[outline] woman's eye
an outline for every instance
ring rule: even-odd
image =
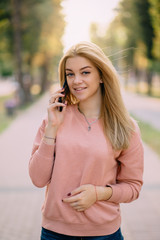
[[[75,74],[71,73],[69,73],[65,75],[67,76],[65,77],[71,77]]]
[[[90,72],[89,72],[85,71],[81,73],[84,75],[90,74]]]

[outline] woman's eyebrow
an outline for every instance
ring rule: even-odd
[[[84,67],[83,67],[79,70],[83,70],[87,68],[93,68],[90,66],[86,66]],[[67,69],[64,70],[68,71],[72,71],[72,69],[65,68]]]
[[[86,68],[93,68],[90,66],[86,66],[84,67],[83,67],[79,70],[84,70]]]

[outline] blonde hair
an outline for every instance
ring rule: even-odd
[[[133,124],[128,112],[125,107],[121,95],[119,81],[117,73],[111,62],[108,58],[98,46],[90,42],[80,42],[69,49],[64,55],[61,60],[59,64],[59,76],[61,87],[65,80],[65,68],[66,60],[71,57],[79,56],[87,58],[89,60],[96,66],[100,73],[101,78],[103,82],[101,85],[102,95],[102,99],[101,114],[104,132],[106,136],[111,141],[112,147],[116,150],[122,150],[128,148],[131,135],[133,132]],[[69,92],[67,99],[68,104],[73,104],[77,103],[77,99]]]

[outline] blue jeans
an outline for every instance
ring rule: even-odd
[[[70,236],[57,233],[46,229],[42,227],[41,236],[41,240],[124,240],[123,236],[122,236],[120,228],[119,230],[114,233],[109,235],[103,236],[97,236],[91,237],[93,236],[87,237],[82,237]]]

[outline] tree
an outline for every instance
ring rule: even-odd
[[[136,74],[136,79],[139,79],[140,72],[145,71],[148,84],[148,94],[151,94],[152,80],[152,76],[154,71],[160,71],[158,66],[158,62],[160,57],[160,30],[159,32],[160,20],[159,16],[160,8],[160,4],[159,0],[122,0],[119,5],[117,9],[117,15],[111,24],[106,33],[105,39],[116,49],[129,49],[129,50],[125,59],[128,64],[132,65]],[[123,41],[122,42],[120,34],[122,34]],[[110,36],[110,39],[107,39],[107,36]]]
[[[4,76],[6,76],[12,74],[13,70],[13,64],[12,59],[13,51],[11,41],[13,34],[12,35],[11,24],[11,18],[10,1],[8,0],[1,0],[0,3],[0,74]]]
[[[152,51],[152,55],[153,55],[155,59],[160,61],[160,1],[158,0],[149,0],[150,6],[149,12],[151,17],[151,20],[154,31],[153,46]]]
[[[28,92],[26,92],[23,81],[22,64],[22,39],[21,22],[21,1],[19,0],[11,0],[11,9],[12,19],[11,21],[13,33],[13,40],[14,52],[15,56],[16,64],[15,63],[16,69],[17,81],[18,81],[21,88],[24,92],[24,98],[28,103]]]
[[[3,28],[3,33],[0,37],[3,41],[0,44],[0,50],[8,54],[12,63],[14,71],[16,74],[16,78],[20,85],[25,97],[25,102],[30,100],[30,88],[33,83],[34,79],[35,71],[40,73],[41,79],[41,93],[45,90],[47,84],[47,80],[49,73],[55,64],[57,64],[57,59],[61,55],[62,51],[62,47],[61,38],[63,34],[64,28],[64,22],[61,10],[60,0],[45,0],[47,1],[39,0],[23,0],[25,1],[17,0],[2,0],[0,4],[0,32]],[[2,61],[2,65],[6,62],[6,58],[3,53],[0,58],[0,64]],[[5,44],[5,48],[3,47]]]

